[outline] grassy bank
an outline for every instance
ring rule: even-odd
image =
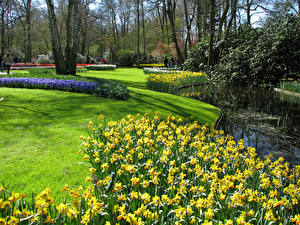
[[[126,101],[117,101],[85,94],[71,93],[61,91],[0,88],[0,97],[5,98],[0,103],[0,183],[15,191],[22,191],[26,194],[38,193],[46,187],[52,188],[54,196],[61,196],[60,191],[64,184],[74,185],[79,184],[85,184],[84,180],[88,173],[86,166],[77,162],[82,162],[82,158],[76,154],[80,145],[79,136],[87,134],[86,128],[89,120],[93,120],[100,114],[104,114],[107,121],[120,119],[128,114],[144,113],[151,111],[157,111],[163,114],[170,113],[183,116],[192,115],[197,119],[205,123],[207,122],[213,124],[219,116],[219,110],[212,106],[192,99],[146,90],[145,80],[146,76],[141,70],[133,69],[118,69],[114,71],[92,71],[80,74],[90,80],[105,79],[117,80],[128,85],[130,92],[130,98]]]

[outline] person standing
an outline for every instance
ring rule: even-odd
[[[168,66],[168,62],[169,64],[168,60],[167,56],[166,58],[165,56],[164,63],[164,64],[167,69]]]
[[[5,67],[7,71],[7,74],[9,74],[12,61],[11,57],[9,52],[6,52],[8,53],[4,56],[3,60]]]
[[[173,57],[171,57],[170,62],[170,68],[174,68],[175,64],[175,61]]]

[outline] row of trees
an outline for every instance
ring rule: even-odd
[[[58,74],[75,74],[76,53],[84,55],[91,54],[103,57],[109,57],[110,61],[116,61],[120,50],[134,50],[137,56],[137,63],[146,59],[149,54],[162,52],[156,50],[162,46],[174,46],[174,56],[183,62],[187,56],[188,50],[197,42],[210,39],[208,64],[212,67],[215,63],[213,43],[219,43],[221,52],[229,35],[239,27],[246,23],[252,26],[257,26],[260,14],[264,17],[269,14],[286,11],[299,14],[300,0],[172,0],[102,0],[98,1],[92,0],[43,0],[2,0],[0,6],[1,51],[3,54],[7,50],[23,53],[25,61],[29,62],[33,55],[53,53]]]

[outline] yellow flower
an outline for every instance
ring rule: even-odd
[[[113,191],[115,192],[123,190],[122,189],[122,183],[121,182],[120,183],[116,183],[114,184],[114,188]]]
[[[135,177],[131,178],[131,180],[132,186],[136,186],[138,184],[139,180],[139,178]]]
[[[152,199],[152,204],[157,207],[160,203],[161,201],[159,196],[154,196]]]
[[[65,215],[67,214],[68,210],[67,209],[67,205],[62,203],[61,203],[57,206],[56,207],[57,209],[60,214]]]
[[[293,222],[297,225],[299,225],[300,223],[300,214],[296,214],[291,220],[291,222]]]
[[[90,167],[89,172],[93,174],[94,173],[96,172],[96,168],[91,168]]]
[[[79,213],[75,207],[72,207],[68,209],[67,216],[71,219],[73,219],[77,218],[78,213]]]
[[[205,212],[205,218],[209,220],[211,220],[214,216],[214,212],[212,208],[208,208],[208,210],[209,211]]]
[[[144,193],[142,194],[141,195],[141,200],[143,200],[144,204],[146,204],[151,201],[150,200],[151,196],[147,193]]]
[[[106,169],[107,171],[109,167],[108,163],[103,163],[101,166],[101,168],[105,171]]]

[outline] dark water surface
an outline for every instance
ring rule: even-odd
[[[260,88],[234,87],[221,87],[217,88],[209,85],[204,87],[198,87],[188,88],[180,90],[178,94],[194,98],[216,106],[222,110],[224,115],[217,125],[217,129],[224,130],[226,134],[233,136],[237,140],[242,138],[246,147],[251,146],[257,149],[258,156],[262,158],[266,155],[272,153],[276,159],[282,156],[293,165],[300,165],[300,98],[286,95],[270,90]]]

